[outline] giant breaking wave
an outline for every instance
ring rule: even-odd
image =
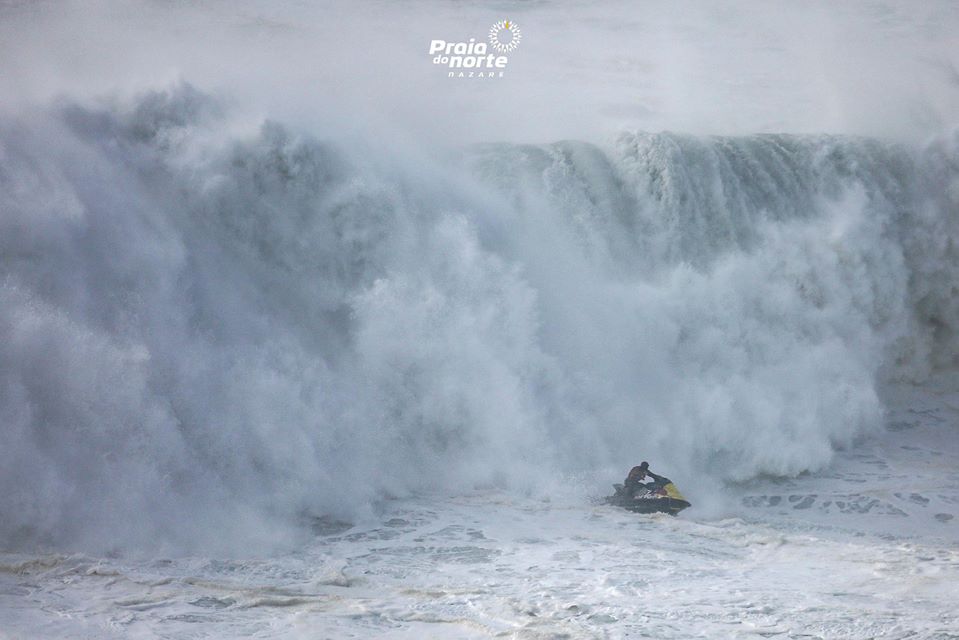
[[[956,242],[959,207],[959,141],[953,136],[917,149],[856,137],[771,135],[732,138],[633,133],[608,144],[487,145],[466,149],[442,162],[368,142],[319,141],[268,121],[253,133],[236,126],[216,102],[184,85],[125,104],[93,108],[67,104],[0,123],[0,541],[5,547],[162,545],[189,549],[225,543],[229,529],[246,543],[280,536],[303,514],[359,515],[380,497],[420,491],[458,492],[482,485],[535,492],[554,482],[605,482],[642,456],[683,477],[737,481],[763,474],[791,475],[827,464],[833,451],[882,424],[876,385],[890,377],[920,379],[934,367],[951,366],[959,352]]]

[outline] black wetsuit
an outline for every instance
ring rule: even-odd
[[[636,490],[644,486],[641,480],[641,476],[647,473],[642,467],[637,466],[632,469],[624,481],[624,487],[626,492],[631,496],[635,493]]]

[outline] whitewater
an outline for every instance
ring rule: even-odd
[[[0,93],[0,332],[0,638],[486,638],[959,638],[959,465],[959,93],[955,6],[933,2],[914,12],[881,3],[797,9],[775,4],[700,5],[543,3],[515,10],[524,35],[502,79],[474,86],[437,72],[427,55],[430,40],[482,36],[504,8],[478,5],[459,11],[441,3],[290,6],[256,3],[46,3],[0,4]],[[641,459],[676,483],[694,506],[677,516],[632,514],[601,501]]]

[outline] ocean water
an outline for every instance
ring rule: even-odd
[[[323,517],[309,522],[312,538],[294,551],[268,557],[217,559],[201,556],[132,558],[57,553],[0,555],[0,610],[6,637],[199,638],[252,637],[327,638],[513,637],[520,638],[953,638],[959,622],[954,606],[959,576],[959,535],[954,519],[959,508],[959,478],[954,424],[959,417],[959,397],[938,385],[932,393],[905,386],[888,390],[888,431],[840,455],[826,471],[790,479],[762,479],[728,490],[728,513],[702,517],[695,506],[680,516],[633,514],[572,492],[532,498],[487,489],[451,497],[439,494],[390,501],[377,515],[353,524]]]
[[[440,2],[303,5],[249,2],[4,3],[0,9],[0,231],[0,638],[694,637],[955,638],[959,627],[952,605],[959,593],[959,376],[959,156],[958,12],[953,4],[770,5],[532,3],[516,9],[493,3],[457,8]],[[446,77],[425,52],[431,38],[481,37],[505,10],[524,30],[505,77],[481,82]],[[678,517],[631,514],[601,500],[641,459],[674,480],[694,505]]]

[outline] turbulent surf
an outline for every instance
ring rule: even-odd
[[[238,131],[225,106],[185,84],[112,106],[61,105],[2,125],[0,380],[6,437],[1,466],[4,540],[64,543],[154,539],[187,546],[222,541],[216,521],[276,534],[305,513],[352,517],[381,496],[440,489],[451,493],[480,485],[547,492],[541,478],[603,473],[629,464],[621,450],[660,461],[688,486],[815,470],[829,462],[835,449],[880,426],[879,379],[916,379],[956,358],[957,138],[946,136],[920,148],[856,137],[765,135],[726,138],[625,132],[605,147],[579,142],[471,145],[443,162],[410,162],[367,145],[316,138],[273,122]],[[206,521],[189,524],[198,508]]]
[[[634,638],[953,638],[958,627],[959,401],[959,48],[959,6],[947,0],[906,3],[633,2],[573,3],[323,2],[100,2],[0,1],[0,638]],[[446,57],[481,55],[497,68],[478,82],[449,73]],[[624,492],[603,500],[631,467]]]

